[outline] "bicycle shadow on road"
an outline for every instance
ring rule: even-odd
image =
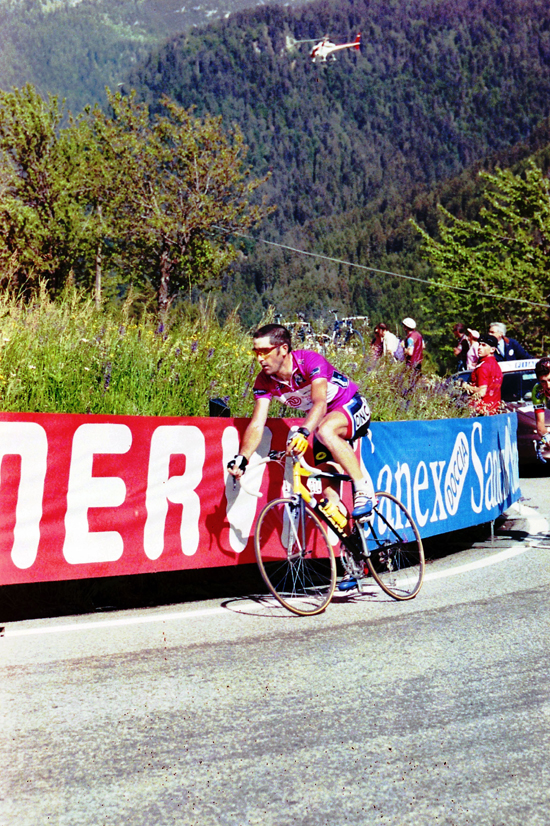
[[[283,619],[303,619],[300,615],[294,614],[284,607],[270,594],[258,594],[231,598],[222,602],[221,607],[233,613],[250,616]],[[327,610],[337,606],[369,602],[370,603],[391,603],[396,602],[383,592],[377,585],[364,585],[365,591],[360,593],[356,590],[345,592],[335,591]]]

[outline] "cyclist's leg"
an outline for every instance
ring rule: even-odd
[[[332,453],[330,449],[320,440],[315,431],[313,442],[313,453],[315,466],[328,473],[349,474],[342,464],[337,459]],[[331,481],[325,478],[322,479],[323,489],[323,495],[327,497],[330,501],[337,505],[342,513],[347,516],[349,511],[341,499],[342,487],[342,483],[338,480]]]
[[[374,489],[370,478],[364,475],[350,440],[362,435],[360,431],[368,429],[369,420],[365,421],[358,429],[353,413],[360,401],[355,397],[348,405],[327,414],[321,422],[316,432],[317,439],[328,449],[334,459],[352,479],[354,490],[354,508],[352,516],[356,519],[366,518],[372,512],[374,497]],[[365,406],[367,401],[362,400]]]
[[[354,483],[361,481],[363,477],[359,462],[349,441],[349,432],[350,426],[349,419],[342,410],[335,410],[326,414],[320,423],[315,433],[316,438],[328,451],[333,461],[340,465],[345,473],[350,476]]]

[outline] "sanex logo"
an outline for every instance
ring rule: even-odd
[[[448,514],[455,515],[458,509],[469,465],[469,447],[468,440],[464,432],[460,432],[457,436],[447,470],[444,485],[444,494],[445,502]]]

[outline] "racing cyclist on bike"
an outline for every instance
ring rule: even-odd
[[[283,325],[270,324],[260,327],[253,335],[253,350],[261,368],[254,385],[255,407],[243,437],[238,454],[228,463],[229,473],[238,478],[244,473],[250,458],[259,445],[267,419],[270,403],[273,397],[292,408],[307,411],[303,424],[291,432],[286,453],[301,457],[308,448],[309,438],[313,433],[313,451],[316,466],[331,461],[336,462],[352,480],[354,488],[354,505],[352,516],[358,522],[367,520],[372,512],[374,501],[374,490],[370,478],[364,476],[352,445],[354,441],[367,433],[370,423],[370,410],[367,401],[359,392],[357,385],[331,365],[321,354],[310,350],[292,350],[290,333]],[[324,492],[334,501],[340,502],[336,493],[329,489]]]

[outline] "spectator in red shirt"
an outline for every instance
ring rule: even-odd
[[[499,413],[501,398],[502,371],[494,355],[498,345],[496,337],[489,334],[484,334],[479,336],[479,361],[477,366],[472,372],[469,383],[464,384],[465,391],[472,397],[471,403],[478,415],[489,415]]]
[[[423,338],[416,328],[416,323],[414,319],[407,317],[402,322],[404,330],[404,338],[403,343],[405,359],[406,363],[418,371],[421,371],[423,357],[424,343]]]

